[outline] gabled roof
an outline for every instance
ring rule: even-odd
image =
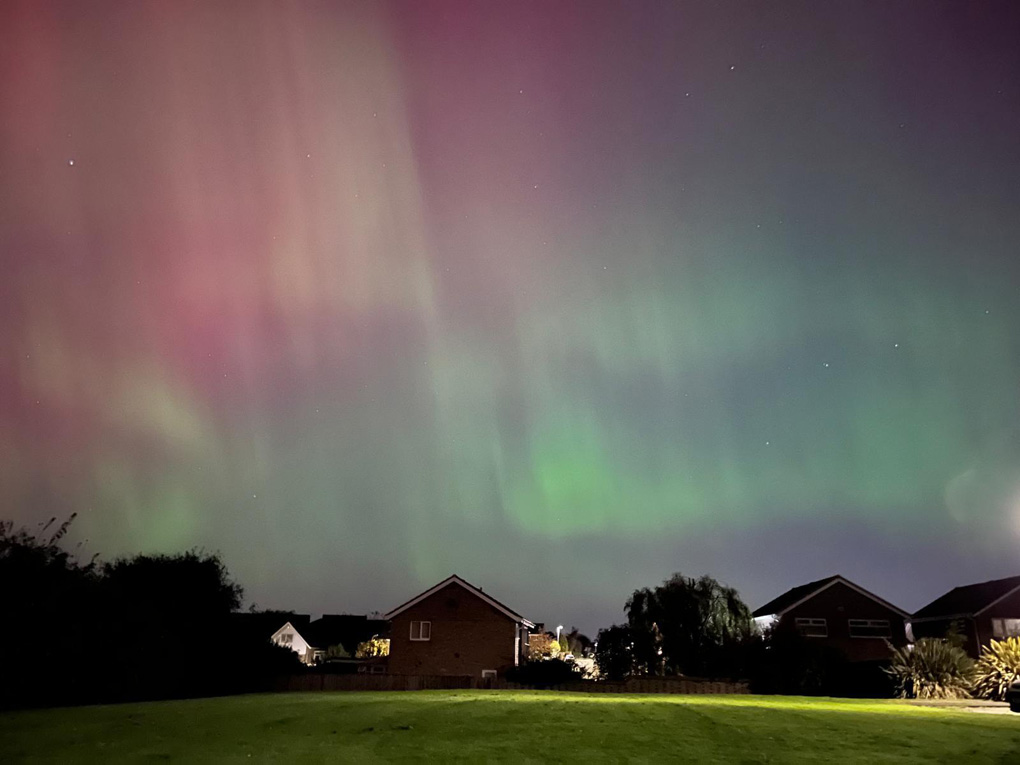
[[[957,587],[920,609],[914,616],[915,620],[930,619],[978,615],[992,605],[1020,588],[1020,576],[1006,578]]]
[[[910,618],[909,614],[881,598],[839,575],[834,575],[826,578],[795,587],[762,606],[753,612],[753,617],[758,617],[775,615],[779,616],[836,584],[840,583],[871,599],[905,618]]]
[[[465,589],[514,621],[533,628],[534,624],[503,604],[486,594],[479,588],[472,585],[456,575],[451,576],[389,612],[383,617],[389,620],[451,584],[459,585]]]
[[[308,631],[308,622],[302,623],[301,630],[293,621],[287,621],[272,634],[271,639],[275,642],[276,638],[288,627],[310,646],[312,645],[304,633]]]

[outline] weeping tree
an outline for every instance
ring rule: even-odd
[[[625,609],[634,644],[633,653],[635,673],[659,675],[682,674],[694,676],[735,676],[742,672],[742,657],[749,638],[755,631],[750,609],[740,598],[736,590],[720,583],[711,577],[690,578],[678,573],[653,589],[645,588],[635,591],[626,604]]]

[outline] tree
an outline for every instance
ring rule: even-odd
[[[528,659],[532,662],[555,657],[558,652],[558,646],[555,640],[555,635],[547,632],[534,633],[529,636],[528,653]]]
[[[599,631],[595,645],[595,660],[599,674],[602,678],[615,681],[623,680],[633,672],[634,664],[633,648],[634,644],[632,629],[625,625],[614,625]]]
[[[356,653],[356,658],[361,659],[377,657],[388,656],[390,647],[390,640],[376,636],[373,636],[370,640],[360,643],[357,648]]]
[[[566,652],[578,657],[586,656],[592,650],[592,641],[575,627],[571,627],[570,632],[566,633],[565,637],[567,649]]]
[[[54,695],[59,702],[73,702],[89,691],[101,669],[95,652],[101,648],[100,636],[92,628],[99,577],[95,558],[84,564],[61,546],[77,515],[73,514],[58,526],[55,517],[35,529],[15,528],[12,521],[0,521],[0,588],[4,620],[11,627],[0,630],[0,706],[47,703]],[[47,636],[41,641],[26,643],[23,632],[14,629],[15,624],[32,634]]]
[[[721,584],[711,577],[689,578],[677,573],[653,589],[646,588],[635,591],[626,604],[625,609],[633,637],[635,670],[648,674],[682,674],[702,676],[732,675],[739,670],[739,656],[748,639],[755,633],[750,609],[740,598],[736,590]]]

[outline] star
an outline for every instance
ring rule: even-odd
[[[75,162],[76,161],[72,158],[68,160],[68,165],[70,166],[74,166]]]
[[[828,363],[823,363],[823,365],[825,368],[829,368],[830,364]]]
[[[770,441],[765,441],[765,445],[768,446],[770,445]]]
[[[899,343],[894,343],[894,348],[898,348],[899,347]]]
[[[732,71],[735,70],[735,66],[730,66],[730,70]]]

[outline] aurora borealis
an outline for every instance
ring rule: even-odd
[[[956,584],[1020,573],[1020,45],[1020,5],[988,2],[533,2],[27,2],[0,4],[0,491],[8,517],[25,524],[77,511],[76,538],[103,556],[199,546],[218,551],[253,602],[309,612],[384,610],[455,572],[538,620],[596,628],[617,619],[627,594],[677,572],[716,575],[755,605],[794,585],[839,572],[909,610]]]

